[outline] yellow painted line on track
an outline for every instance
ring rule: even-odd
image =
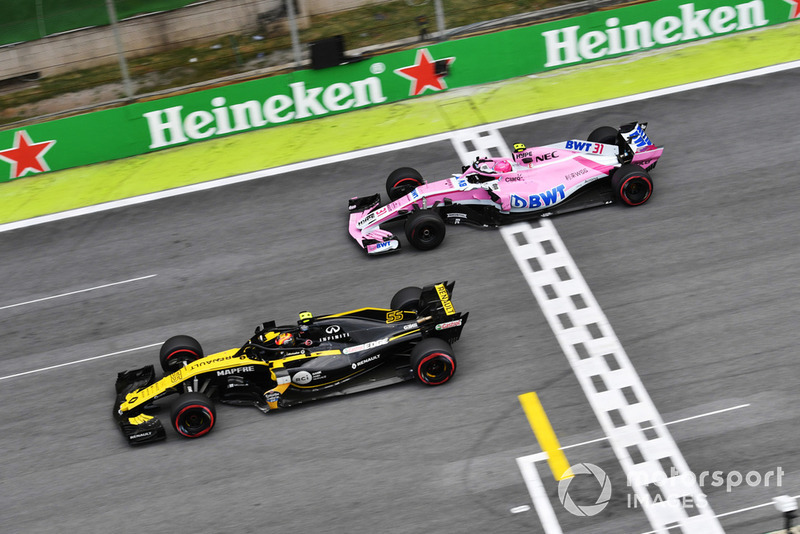
[[[568,462],[550,422],[536,392],[530,392],[518,396],[519,401],[526,415],[530,425],[543,451],[547,453],[549,465],[555,479],[559,481],[573,476]]]
[[[0,185],[0,224],[17,221],[270,168],[524,116],[690,83],[793,61],[800,59],[800,20],[781,25],[549,72],[485,85],[464,88],[319,119],[234,135],[111,162],[27,177]]]

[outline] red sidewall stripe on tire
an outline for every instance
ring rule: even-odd
[[[441,384],[445,382],[451,378],[454,372],[455,368],[455,363],[452,358],[448,354],[436,352],[438,353],[433,353],[423,358],[420,362],[417,367],[417,375],[426,383],[430,385],[437,385]],[[440,356],[445,357],[448,361],[450,365],[450,371],[448,375],[442,380],[437,382],[431,382],[425,379],[421,369],[424,364],[434,358]]]
[[[414,178],[404,178],[395,182],[394,187],[397,187],[404,182],[411,181],[417,184],[419,184],[419,180]]]
[[[172,352],[165,357],[165,360],[168,360],[177,354],[184,353],[188,353],[197,358],[199,358],[199,356],[196,352],[189,349],[179,349]]]
[[[620,194],[625,200],[628,205],[633,206],[641,205],[648,200],[652,192],[653,188],[652,183],[646,176],[640,175],[636,175],[630,177],[623,182],[620,186],[619,190]],[[627,196],[622,193],[626,185],[632,180],[638,178],[645,180],[649,186],[647,195],[641,202],[633,203],[629,202]]]
[[[212,428],[214,424],[214,416],[212,412],[205,406],[199,405],[189,405],[180,410],[175,419],[175,427],[178,432],[182,435],[191,438],[198,437],[203,435],[209,432]],[[179,422],[182,416],[188,409],[199,408],[207,414],[210,419],[210,423],[206,429],[196,434],[188,434],[180,430]]]

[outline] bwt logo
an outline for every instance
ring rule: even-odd
[[[649,138],[645,133],[641,125],[639,123],[634,130],[628,133],[625,133],[625,135],[628,139],[630,144],[634,144],[637,148],[642,148],[652,144]]]
[[[565,185],[560,185],[542,193],[530,195],[527,199],[512,193],[510,199],[511,208],[537,208],[549,206],[565,198]]]
[[[566,142],[566,148],[571,150],[588,152],[594,144],[589,142],[585,142],[573,141],[571,140]]]

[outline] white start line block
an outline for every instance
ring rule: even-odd
[[[530,224],[524,223],[502,228],[501,233],[533,293],[570,364],[616,455],[643,510],[656,533],[667,533],[670,529],[689,534],[718,534],[723,530],[648,394],[608,321],[556,231],[551,221],[542,219]],[[663,465],[674,467],[669,476]]]

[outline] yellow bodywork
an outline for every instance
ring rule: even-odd
[[[155,418],[154,417],[146,414],[141,414],[137,416],[128,419],[129,424],[133,425],[137,425],[142,424]]]
[[[435,288],[442,304],[445,312],[448,315],[455,315],[455,309],[450,300],[446,289],[444,284],[436,284]]]
[[[201,374],[234,368],[241,366],[259,366],[269,368],[273,382],[281,382],[276,376],[274,370],[284,368],[286,362],[294,361],[341,353],[339,350],[329,350],[312,353],[309,355],[299,354],[276,360],[268,361],[252,359],[244,355],[236,355],[240,349],[235,348],[207,356],[191,363],[173,373],[162,378],[144,389],[139,389],[127,394],[125,399],[120,405],[118,409],[120,413],[131,411],[153,399],[161,396],[176,385]],[[283,393],[290,383],[278,383],[275,389]],[[145,421],[140,418],[150,416],[140,415],[130,419],[134,425]]]

